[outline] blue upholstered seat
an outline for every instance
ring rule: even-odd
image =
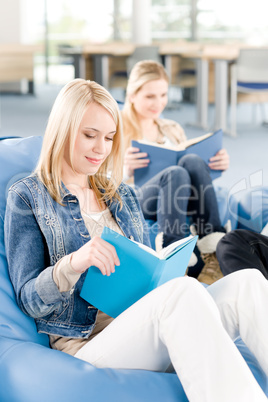
[[[61,352],[50,349],[47,335],[37,333],[34,320],[26,316],[18,307],[16,303],[12,286],[9,279],[6,259],[5,255],[3,222],[4,218],[7,190],[13,182],[26,175],[33,169],[37,160],[42,141],[42,137],[31,137],[22,139],[14,139],[0,141],[0,168],[1,172],[0,181],[0,398],[1,402],[41,402],[78,401],[82,402],[90,400],[116,402],[122,401],[133,402],[159,402],[187,402],[186,396],[176,375],[171,373],[160,373],[138,370],[126,370],[98,369],[87,363]],[[267,388],[267,379],[253,356],[242,342],[238,340],[237,345],[263,389]]]

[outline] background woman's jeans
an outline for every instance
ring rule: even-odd
[[[220,220],[216,196],[207,165],[199,156],[192,154],[188,154],[181,158],[178,165],[167,168],[158,174],[137,190],[137,194],[145,219],[157,220],[159,231],[164,233],[164,246],[165,246],[189,234],[189,222],[194,225],[200,238],[206,235],[217,231],[224,232]]]

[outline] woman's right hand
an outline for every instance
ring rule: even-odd
[[[150,160],[145,158],[148,156],[147,153],[141,152],[139,152],[139,148],[135,147],[128,147],[125,154],[124,160],[124,164],[128,177],[132,177],[134,173],[134,170],[137,169],[147,167],[150,161]]]
[[[96,236],[88,242],[78,250],[72,253],[71,261],[71,265],[74,271],[78,273],[82,273],[86,271],[90,266],[96,266],[101,272],[104,275],[110,276],[111,273],[115,272],[115,266],[119,266],[120,262],[115,249],[114,246],[97,236]]]

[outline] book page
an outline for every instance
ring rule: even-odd
[[[181,143],[184,145],[184,149],[188,148],[190,146],[200,142],[213,135],[215,133],[209,133],[205,134],[201,136],[196,137],[185,141],[185,142]],[[177,147],[176,148],[177,150]]]
[[[209,137],[213,135],[215,133],[208,133],[191,139],[189,139],[179,144],[173,146],[171,145],[160,144],[146,140],[137,140],[137,142],[153,146],[167,149],[177,151],[184,150],[192,145],[193,145],[204,140]]]
[[[169,258],[169,257],[191,241],[195,236],[191,235],[187,237],[179,240],[175,242],[174,242],[161,250],[158,254],[155,250],[148,246],[141,243],[137,242],[134,240],[129,240],[134,243],[135,243],[142,249],[158,258],[162,260]]]
[[[171,145],[161,144],[154,142],[146,140],[136,140],[136,142],[143,144],[144,144],[156,147],[161,148],[172,150],[175,151],[182,150],[186,149],[185,148],[184,144],[188,141],[186,141],[180,144],[176,145]]]
[[[187,244],[195,237],[191,235],[188,236],[188,237],[181,239],[177,241],[162,249],[158,255],[160,259],[166,259],[176,252],[179,249],[186,244]]]
[[[142,249],[158,258],[159,258],[159,255],[155,250],[148,246],[144,244],[138,242],[134,240],[132,240],[128,239],[132,242],[135,243]]]

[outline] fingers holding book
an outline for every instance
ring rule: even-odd
[[[110,274],[115,272],[115,266],[119,266],[120,262],[115,249],[114,246],[109,243],[101,238],[96,236],[88,242],[78,250],[72,254],[71,265],[75,272],[82,273],[92,266],[97,267],[101,272],[104,275],[110,276]]]
[[[128,147],[126,151],[124,160],[124,164],[127,171],[129,177],[133,176],[134,172],[134,170],[142,168],[147,167],[151,160],[145,157],[148,157],[148,154],[144,152],[140,152],[139,148],[135,147]]]
[[[229,166],[229,155],[226,150],[227,149],[221,149],[221,150],[217,152],[214,156],[210,158],[208,166],[211,168],[209,169],[218,170],[227,170]]]

